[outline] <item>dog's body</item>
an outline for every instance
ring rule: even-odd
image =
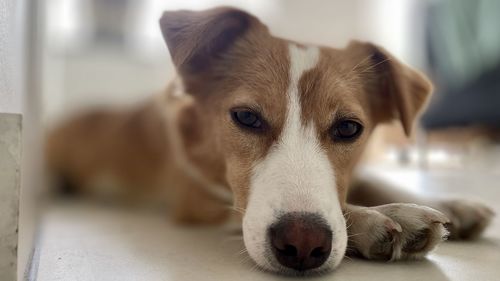
[[[370,134],[377,124],[400,119],[406,134],[410,134],[415,119],[430,95],[431,85],[422,75],[398,61],[380,47],[367,43],[354,42],[344,49],[309,46],[274,37],[260,21],[244,12],[226,7],[201,12],[166,12],[159,22],[179,76],[164,93],[134,110],[119,112],[100,112],[76,119],[55,131],[48,141],[48,156],[50,167],[64,175],[83,193],[116,195],[118,191],[137,197],[161,198],[169,202],[177,219],[184,222],[207,223],[222,222],[235,212],[241,215],[244,241],[249,254],[262,269],[287,273],[326,271],[336,267],[343,258],[349,241],[350,250],[370,259],[400,259],[421,257],[434,248],[447,232],[442,224],[452,221],[451,238],[475,237],[486,227],[493,213],[481,204],[462,201],[427,200],[387,189],[371,180],[352,180],[352,174]],[[110,189],[111,181],[127,188]],[[234,207],[227,208],[231,197]]]

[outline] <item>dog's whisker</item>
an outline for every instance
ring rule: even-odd
[[[355,65],[348,73],[348,74],[352,74],[350,73],[355,72],[358,67],[362,64],[368,60],[373,56],[371,54],[369,55]]]
[[[354,211],[350,210],[347,210],[349,211],[345,211],[344,214],[345,215],[349,215]]]
[[[259,270],[260,270],[257,264],[253,263],[249,257],[245,259],[242,263],[244,265],[248,265],[249,262],[252,262],[252,264],[249,269],[249,271],[253,273],[258,271]]]
[[[352,226],[354,222],[353,221],[349,221],[351,222],[345,227],[348,229]]]
[[[237,256],[242,258],[243,259],[249,259],[250,257],[250,256],[246,254],[248,253],[246,249],[243,249],[237,252]]]
[[[373,69],[379,65],[389,61],[391,60],[388,58],[386,59],[385,59],[375,64],[374,64],[359,72],[357,73],[360,74],[367,73],[368,71]]]
[[[357,233],[348,235],[348,239],[349,238],[357,236],[366,234],[366,232],[361,232],[363,233]]]
[[[248,256],[242,255],[238,255],[234,257],[239,261],[240,264],[244,265],[251,261],[251,258]]]
[[[237,253],[240,255],[248,253],[247,249],[245,248],[241,250]]]
[[[354,234],[348,234],[347,236],[348,238],[357,236],[360,234],[358,233]]]
[[[344,255],[344,258],[352,261],[353,259],[347,255]]]
[[[245,209],[239,207],[231,206],[227,206],[229,210],[230,209],[232,211],[234,211],[242,215],[244,215],[245,211]]]
[[[347,224],[346,228],[348,231],[349,229],[354,223],[354,221],[348,219],[348,221],[347,219],[348,225]]]

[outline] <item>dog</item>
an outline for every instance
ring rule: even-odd
[[[245,247],[250,257],[261,269],[282,274],[313,274],[327,272],[337,267],[347,252],[372,260],[421,259],[448,236],[453,239],[471,239],[479,236],[491,221],[493,211],[479,202],[422,198],[393,189],[385,183],[374,179],[356,177],[355,168],[371,133],[378,124],[398,121],[407,135],[411,135],[415,122],[431,95],[432,85],[424,75],[401,62],[380,46],[355,40],[342,49],[309,45],[275,37],[256,17],[237,9],[225,7],[201,11],[166,11],[160,19],[160,27],[178,75],[163,93],[131,109],[117,110],[99,110],[71,119],[51,132],[47,142],[47,159],[49,167],[81,194],[133,200],[159,200],[169,203],[171,214],[178,222],[204,224],[222,223],[235,214],[240,216]]]

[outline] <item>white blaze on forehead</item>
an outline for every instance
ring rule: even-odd
[[[266,183],[258,181],[269,181],[274,185],[270,191],[282,198],[277,211],[280,213],[284,212],[301,211],[319,212],[317,203],[314,197],[318,197],[314,192],[322,186],[327,185],[333,190],[335,184],[331,167],[326,154],[322,152],[312,120],[308,120],[307,126],[302,122],[299,86],[300,79],[305,72],[315,67],[319,59],[319,49],[315,47],[301,48],[295,45],[289,45],[290,57],[290,82],[287,94],[288,98],[288,107],[286,120],[279,140],[264,161],[255,170],[254,178],[256,187]],[[322,197],[317,199],[322,200],[328,198]]]
[[[288,99],[286,120],[280,138],[273,146],[266,157],[257,164],[253,170],[250,186],[250,193],[243,223],[243,231],[245,244],[249,253],[258,264],[274,271],[281,266],[272,258],[268,257],[272,255],[267,240],[267,229],[281,215],[292,212],[308,212],[315,213],[323,217],[333,231],[332,255],[324,267],[337,265],[343,257],[347,241],[345,221],[340,206],[335,185],[334,171],[326,153],[321,147],[313,121],[302,122],[301,111],[299,81],[303,74],[317,65],[320,56],[319,49],[315,47],[302,48],[290,43],[289,47],[290,61],[290,79],[287,94]]]

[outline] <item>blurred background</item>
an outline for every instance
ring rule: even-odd
[[[368,1],[364,0],[344,1],[235,0],[231,1],[207,0],[48,0],[39,2],[39,36],[41,113],[44,124],[48,125],[66,114],[98,104],[120,105],[133,103],[163,89],[175,72],[158,28],[158,19],[163,10],[184,9],[198,10],[220,5],[230,5],[242,8],[256,15],[269,26],[274,34],[295,40],[339,47],[345,46],[350,39],[360,39],[374,42],[383,46],[407,63],[426,72],[436,84],[436,90],[428,111],[423,117],[420,133],[416,135],[418,146],[411,146],[395,126],[380,129],[368,153],[369,160],[422,166],[461,167],[472,164],[491,168],[500,167],[485,149],[496,150],[494,144],[498,141],[500,120],[500,38],[498,34],[500,2],[493,0],[468,1],[464,0],[421,1],[417,0],[389,1]]]
[[[221,5],[229,5],[241,8],[258,16],[275,35],[299,41],[343,48],[352,38],[370,41],[383,46],[405,62],[425,72],[436,86],[434,95],[413,139],[407,140],[398,124],[391,124],[377,129],[367,152],[365,164],[382,167],[389,166],[422,171],[441,169],[459,175],[478,170],[492,182],[498,182],[500,169],[500,0],[307,0],[72,0],[0,0],[0,112],[23,113],[23,143],[21,209],[20,235],[31,237],[35,227],[33,221],[35,194],[40,184],[41,164],[41,146],[43,133],[69,115],[100,105],[125,106],[133,104],[163,90],[175,72],[158,26],[158,19],[164,10],[186,9],[199,10]],[[33,251],[32,238],[21,237],[19,241],[30,241],[21,246],[19,261],[24,265]],[[412,178],[403,178],[402,183],[412,182]],[[21,267],[17,275],[24,273]]]

